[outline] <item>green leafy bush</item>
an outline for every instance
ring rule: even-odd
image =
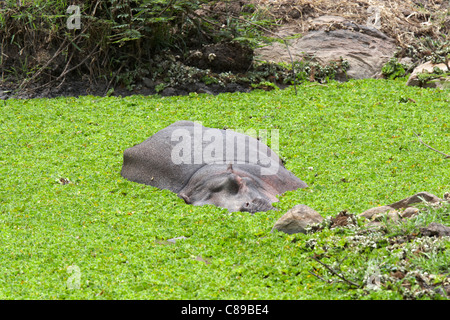
[[[111,78],[131,88],[135,80],[147,75],[145,71],[153,68],[152,56],[165,50],[184,52],[186,48],[194,43],[201,44],[204,39],[198,29],[210,30],[209,26],[200,19],[191,14],[205,1],[165,0],[150,1],[136,0],[112,0],[106,1],[98,0],[91,2],[79,1],[71,4],[80,6],[80,29],[68,30],[66,24],[70,14],[65,14],[69,5],[68,1],[24,1],[20,7],[13,1],[8,1],[0,11],[0,37],[10,39],[1,49],[9,54],[2,55],[1,65],[11,80],[20,81],[22,87],[35,80],[46,82],[58,80],[63,81],[69,72],[88,75],[93,83],[103,77]],[[37,72],[30,72],[35,68]],[[90,63],[85,63],[88,58]]]
[[[382,68],[382,73],[386,78],[391,79],[395,79],[399,77],[404,77],[406,73],[404,65],[398,62],[397,58],[394,57],[389,60]]]

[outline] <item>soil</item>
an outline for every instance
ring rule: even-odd
[[[227,22],[226,17],[246,18],[244,13],[260,10],[260,14],[269,18],[275,18],[278,22],[278,26],[270,35],[277,34],[282,37],[285,30],[295,30],[302,34],[315,29],[311,21],[320,16],[329,15],[341,16],[362,25],[369,23],[374,11],[369,11],[372,6],[380,13],[381,31],[393,39],[402,50],[399,58],[411,55],[408,48],[412,45],[417,47],[417,39],[424,37],[443,40],[441,36],[450,34],[450,2],[446,0],[392,0],[388,2],[379,0],[342,1],[338,2],[327,0],[318,1],[314,0],[241,0],[226,4],[219,2],[198,11],[196,14],[214,16],[219,22],[222,16],[223,23]],[[227,92],[248,92],[253,89],[248,82],[214,83],[208,84],[200,79],[193,83],[170,86],[157,91],[157,83],[144,78],[134,84],[134,90],[128,90],[126,86],[122,85],[115,86],[112,91],[111,84],[107,81],[99,81],[92,83],[83,78],[67,76],[64,82],[52,87],[38,88],[43,85],[38,80],[29,85],[27,89],[17,93],[18,81],[11,80],[5,83],[0,83],[0,99],[17,98],[38,98],[47,97],[91,95],[101,96],[110,95],[114,96],[143,95],[153,95],[157,93],[163,96],[185,95],[193,93],[217,94]],[[252,67],[253,51],[232,43],[225,44],[219,43],[205,46],[196,51],[192,51],[190,56],[181,62],[186,65],[204,69],[208,68],[213,72],[229,72],[235,75],[242,76]],[[52,55],[52,48],[33,59],[38,62],[47,58]],[[55,59],[54,70],[64,66]],[[14,52],[4,52],[10,56],[14,57]]]
[[[30,85],[24,90],[14,93],[18,85],[12,81],[0,83],[0,99],[16,98],[20,99],[39,98],[52,98],[62,96],[74,96],[74,97],[86,95],[103,96],[107,95],[116,96],[143,95],[150,95],[159,94],[162,96],[178,96],[187,95],[191,93],[203,94],[217,94],[231,92],[248,92],[252,89],[250,84],[238,83],[206,84],[199,80],[193,83],[189,83],[173,86],[169,86],[160,91],[156,91],[157,83],[145,77],[139,81],[135,81],[132,91],[121,85],[115,86],[112,91],[109,81],[99,81],[94,83],[81,79],[72,77],[71,79],[67,77],[64,82],[55,87],[50,87],[38,88],[43,85],[38,81]],[[196,67],[202,69],[208,69],[215,73],[226,72],[230,72],[236,74],[243,74],[251,68],[253,57],[253,50],[242,46],[239,43],[233,42],[215,44],[204,46],[201,50],[197,50],[191,54],[184,63],[187,66]]]
[[[58,88],[52,88],[34,91],[32,87],[28,90],[23,91],[14,95],[15,84],[0,84],[0,100],[4,100],[10,98],[22,99],[39,98],[74,97],[87,95],[100,96],[106,96],[110,87],[105,80],[94,85],[92,85],[88,82],[75,79],[69,79]],[[171,87],[166,88],[160,92],[157,92],[154,87],[147,87],[143,81],[136,83],[135,89],[129,90],[122,86],[115,87],[113,92],[108,95],[113,96],[118,96],[143,95],[145,96],[158,94],[162,96],[180,96],[187,95],[191,93],[203,94],[217,94],[229,92],[250,92],[252,88],[234,83],[227,84],[223,86],[216,84],[207,85],[201,82],[179,86],[175,88]]]

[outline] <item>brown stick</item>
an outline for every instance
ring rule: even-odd
[[[345,282],[349,284],[358,287],[356,288],[360,288],[362,286],[356,283],[351,281],[347,279],[342,275],[333,270],[331,267],[326,264],[322,262],[318,259],[312,256],[310,258],[318,262],[331,272],[332,274],[337,276]]]
[[[448,155],[428,145],[421,140],[419,135],[418,134],[414,132],[414,133],[418,138],[419,142],[420,142],[430,149],[438,153],[439,153],[444,156],[445,159],[450,158],[450,155]]]
[[[37,87],[33,88],[34,91],[44,88],[48,87],[53,84],[53,83],[62,79],[61,83],[55,88],[59,88],[62,85],[65,80],[65,75],[82,65],[88,58],[92,57],[92,55],[96,53],[96,49],[98,48],[100,44],[97,44],[93,51],[83,59],[80,63],[73,67],[69,69],[67,69],[69,65],[72,55],[70,58],[65,67],[63,71],[57,78]]]
[[[68,48],[71,42],[69,41],[66,45],[67,39],[65,39],[61,45],[51,58],[38,70],[34,73],[31,77],[24,80],[22,82],[19,86],[18,90],[20,90],[24,88],[33,80],[44,71],[47,67],[60,53]],[[79,38],[87,29],[87,26],[83,31],[73,38],[72,42],[73,42]]]
[[[119,74],[124,65],[123,63],[120,67],[111,78],[108,84],[104,93],[104,95],[105,97],[108,92],[113,81],[117,75],[118,74]]]
[[[309,273],[321,280],[327,283],[331,283],[331,281],[325,279],[311,271],[309,271]]]
[[[67,48],[69,44],[68,43],[65,47],[64,45],[66,44],[66,40],[64,40],[62,44],[51,58],[38,70],[29,78],[25,79],[19,86],[19,90],[20,90],[29,83],[33,80],[44,71],[47,66],[65,49]]]
[[[70,64],[71,61],[73,57],[73,51],[69,58],[63,71],[62,74],[65,72]],[[56,88],[57,89],[59,89],[65,81],[65,76],[61,82],[60,82]]]
[[[96,50],[99,46],[101,44],[97,44],[96,46],[89,55],[86,56],[80,63],[73,67],[67,70],[66,70],[67,68],[60,74],[56,80],[56,81],[60,79],[66,75],[68,73],[74,70],[83,64],[87,59],[92,57],[96,52]]]

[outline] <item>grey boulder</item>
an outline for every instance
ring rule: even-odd
[[[350,67],[347,71],[347,75],[337,75],[337,80],[374,78],[380,73],[382,68],[394,55],[396,48],[395,41],[384,34],[375,28],[356,24],[341,17],[329,16],[316,18],[312,23],[314,30],[309,32],[301,38],[288,41],[290,51],[294,60],[300,60],[306,56],[312,57],[322,65],[326,65],[333,61],[337,61],[341,57],[349,62]],[[285,45],[277,42],[268,46],[255,50],[255,54],[260,60],[290,63],[290,57]]]
[[[318,212],[306,205],[301,204],[295,206],[282,216],[275,224],[272,229],[272,233],[275,229],[276,230],[289,234],[302,233],[306,233],[306,228],[313,224],[321,223],[323,220],[323,218]]]

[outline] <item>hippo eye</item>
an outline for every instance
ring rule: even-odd
[[[246,202],[245,207],[248,207],[249,206],[249,202]]]
[[[222,191],[223,187],[224,186],[217,186],[219,187],[212,188],[211,191],[213,193],[217,193],[221,191]]]

